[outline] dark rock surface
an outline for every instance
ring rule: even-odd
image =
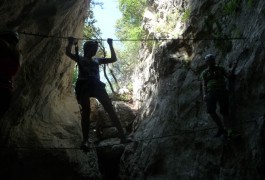
[[[31,1],[25,0],[15,0],[11,1],[1,1],[0,6],[1,23],[0,28],[2,30],[11,29],[20,32],[20,48],[23,55],[23,63],[19,73],[16,77],[15,84],[14,94],[11,106],[9,110],[1,121],[1,128],[0,179],[7,179],[97,179],[101,177],[98,167],[96,153],[95,151],[85,154],[80,149],[81,138],[79,114],[79,108],[75,99],[72,86],[73,69],[74,65],[64,54],[67,39],[57,38],[47,38],[36,36],[26,35],[22,33],[24,32],[52,36],[66,37],[71,36],[78,37],[82,37],[83,24],[86,17],[89,1],[85,0],[35,0]]]
[[[135,139],[144,140],[127,147],[122,157],[121,176],[125,179],[190,179],[228,180],[243,179],[264,179],[265,161],[264,157],[265,147],[264,127],[265,121],[265,102],[264,95],[265,89],[264,38],[265,26],[264,21],[265,1],[237,1],[236,6],[232,6],[230,1],[178,1],[174,1],[149,1],[149,15],[145,22],[147,24],[146,29],[156,37],[178,37],[172,31],[168,35],[164,32],[153,32],[152,24],[159,21],[162,23],[165,18],[172,9],[178,9],[179,15],[176,24],[178,32],[184,40],[174,40],[163,43],[160,47],[152,49],[143,48],[142,57],[135,75],[134,100],[138,102],[141,109],[134,126],[135,132]],[[216,54],[218,63],[228,70],[231,64],[239,59],[236,70],[235,95],[235,101],[236,113],[232,120],[233,126],[241,133],[241,137],[224,144],[221,138],[213,138],[217,128],[207,114],[200,89],[201,84],[199,76],[204,68],[204,56],[209,53]],[[180,20],[186,10],[190,10],[190,16],[186,21]],[[239,39],[229,40],[230,36],[235,38],[246,37],[246,39]],[[156,17],[156,22],[151,18]],[[159,9],[156,7],[164,7]]]

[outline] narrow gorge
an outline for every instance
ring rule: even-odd
[[[265,55],[264,49],[265,33],[265,0],[147,0],[142,27],[149,36],[157,39],[151,46],[144,43],[136,60],[138,65],[132,78],[133,88],[133,105],[122,102],[113,102],[124,128],[135,141],[124,145],[120,144],[116,131],[112,126],[105,112],[97,102],[93,103],[92,123],[105,122],[102,126],[106,127],[99,142],[86,154],[79,148],[82,140],[79,109],[72,84],[72,80],[75,64],[64,54],[68,36],[82,37],[84,24],[90,4],[90,0],[1,0],[0,5],[0,14],[2,18],[0,30],[12,29],[20,33],[19,45],[23,56],[23,64],[14,81],[14,93],[11,106],[0,122],[1,143],[0,148],[0,178],[5,180],[12,179],[42,180],[47,179],[63,179],[67,180],[78,179],[165,180],[263,180],[265,176]],[[237,61],[235,88],[235,104],[236,108],[232,124],[241,134],[241,138],[225,144],[221,138],[213,138],[217,128],[207,113],[202,95],[200,74],[205,69],[204,56],[209,53],[216,54],[218,64],[224,66],[228,71]],[[170,39],[161,42],[160,39]]]

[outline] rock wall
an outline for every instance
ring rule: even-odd
[[[11,29],[20,32],[20,40],[19,44],[23,58],[23,64],[14,82],[15,86],[13,100],[9,110],[1,121],[1,149],[0,158],[1,170],[0,175],[1,179],[71,179],[94,178],[98,179],[100,175],[95,151],[85,154],[79,149],[81,141],[81,137],[79,109],[73,93],[72,80],[74,63],[69,60],[64,53],[67,42],[67,38],[47,38],[38,36],[26,35],[24,32],[51,36],[62,37],[74,36],[75,37],[82,37],[82,33],[84,21],[87,16],[87,12],[90,1],[86,0],[19,0],[5,1],[0,2],[0,12],[2,22],[0,26],[1,30]]]
[[[126,148],[121,161],[121,178],[126,179],[197,179],[214,179],[218,180],[255,179],[260,180],[264,178],[265,157],[265,130],[265,84],[264,80],[265,74],[264,58],[265,4],[263,0],[251,1],[246,0],[238,1],[234,0],[214,1],[203,0],[197,1],[175,0],[158,1],[148,1],[149,5],[146,15],[145,24],[146,31],[151,33],[156,37],[181,37],[185,39],[173,40],[163,43],[158,47],[151,50],[147,48],[141,52],[142,56],[135,74],[134,100],[138,102],[140,108],[140,112],[134,124],[134,136],[137,141]],[[228,70],[234,62],[239,61],[236,69],[235,98],[232,102],[235,113],[231,123],[241,134],[241,138],[225,143],[219,138],[213,137],[217,129],[215,125],[206,113],[205,105],[202,99],[200,74],[205,67],[203,60],[207,53],[216,54],[218,63]],[[167,16],[166,12],[173,12],[174,7],[179,13],[174,28],[178,28],[177,35],[172,34],[168,36],[165,32],[155,32],[156,27],[151,26],[154,22],[152,18]],[[185,13],[189,12],[186,18],[181,18]],[[243,37],[247,39],[236,39]],[[163,17],[158,20],[163,21]]]

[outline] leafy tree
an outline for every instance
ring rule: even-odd
[[[138,61],[138,53],[141,45],[141,41],[126,41],[129,40],[140,40],[144,38],[145,34],[141,26],[143,17],[143,13],[146,6],[146,0],[119,0],[119,8],[122,14],[122,18],[117,21],[116,26],[116,36],[122,40],[124,46],[121,50],[117,51],[117,55],[119,59],[119,65],[113,68],[118,76],[119,81],[121,82],[121,86],[131,87],[131,77],[133,70],[136,65]]]
[[[133,39],[133,38],[137,39],[141,39],[144,35],[142,31],[141,25],[143,17],[143,13],[146,6],[146,0],[119,0],[119,8],[122,14],[122,18],[117,22],[116,27],[116,35],[121,39]]]

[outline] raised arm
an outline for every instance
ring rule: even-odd
[[[73,37],[69,37],[68,40],[68,45],[66,47],[66,52],[65,52],[68,57],[77,62],[78,59],[75,53],[74,55],[72,52],[72,48],[74,44],[75,40]]]
[[[207,83],[206,74],[204,71],[201,76],[202,81],[202,85],[203,97],[206,102],[208,92],[207,91]]]
[[[116,54],[113,47],[113,40],[109,38],[108,37],[107,42],[109,45],[110,50],[111,54],[111,57],[109,58],[105,58],[99,59],[99,64],[106,64],[116,62],[117,60]]]
[[[203,87],[202,85],[203,89],[203,96],[206,96],[208,92],[207,91],[207,81],[205,80],[203,80]]]

